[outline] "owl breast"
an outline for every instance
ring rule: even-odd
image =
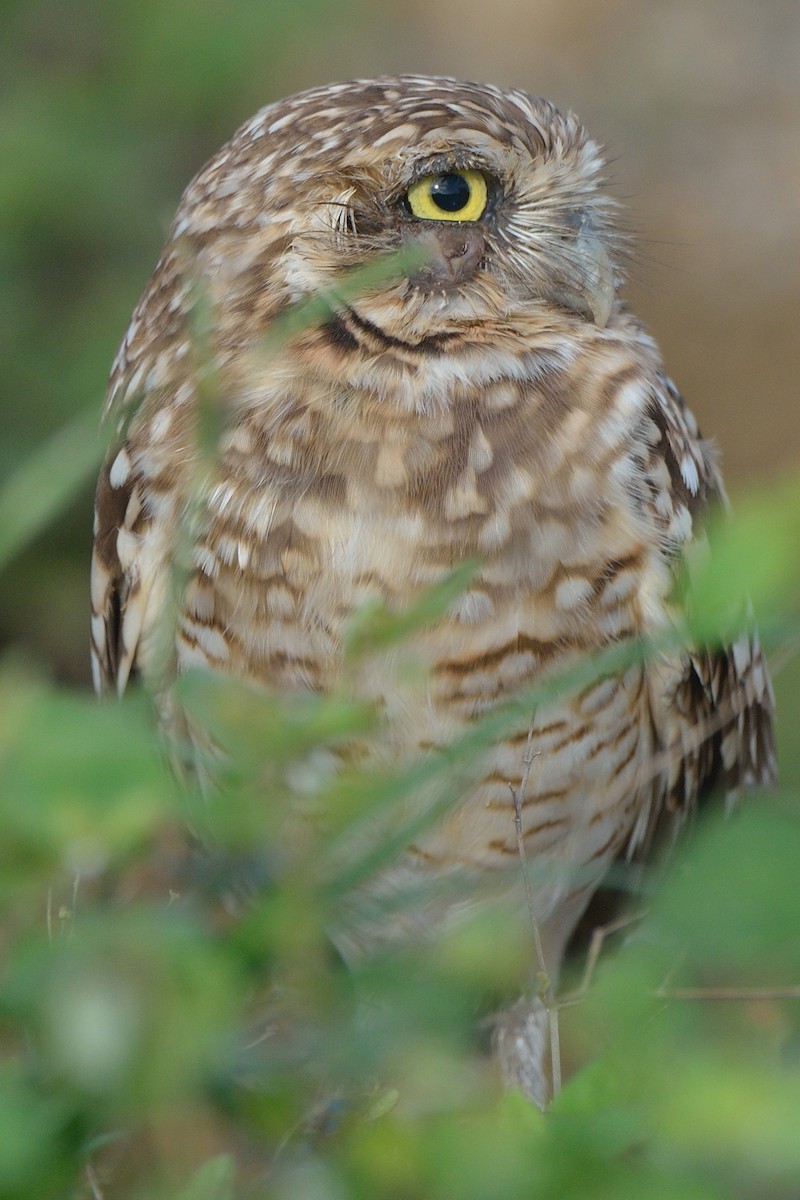
[[[470,585],[434,627],[415,634],[399,654],[367,656],[353,683],[359,695],[375,702],[385,717],[381,748],[400,761],[456,741],[482,714],[572,665],[588,652],[638,632],[664,616],[665,573],[660,556],[647,550],[647,531],[636,505],[636,434],[647,399],[646,372],[632,373],[610,332],[584,352],[601,367],[583,390],[574,388],[574,363],[559,365],[528,351],[514,360],[512,373],[476,388],[465,381],[463,363],[438,361],[438,400],[409,405],[408,363],[393,364],[404,384],[389,396],[353,385],[342,400],[314,374],[296,379],[291,392],[260,392],[228,436],[181,625],[179,656],[183,667],[199,663],[262,681],[275,689],[329,689],[340,680],[343,638],[356,610],[371,599],[400,612],[466,560],[475,563]],[[536,708],[482,756],[472,781],[444,821],[410,847],[404,870],[508,869],[518,862],[515,816],[520,809],[523,841],[532,858],[557,865],[560,883],[547,879],[542,898],[548,910],[563,902],[565,890],[588,896],[648,805],[654,735],[645,674],[639,665],[616,678],[596,681],[574,698]],[[320,330],[306,357],[318,366],[327,334]],[[655,597],[650,613],[642,610],[642,596]]]

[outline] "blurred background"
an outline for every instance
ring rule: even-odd
[[[577,112],[609,153],[611,188],[626,206],[639,243],[627,296],[658,338],[670,371],[720,448],[732,493],[797,467],[800,445],[797,407],[800,233],[800,7],[795,0],[571,0],[443,0],[379,6],[366,0],[165,0],[3,0],[0,52],[0,475],[4,477],[63,424],[83,412],[100,411],[109,363],[158,252],[181,191],[198,168],[258,107],[297,90],[346,78],[404,71],[438,73],[526,88]],[[65,514],[14,561],[0,583],[0,642],[55,680],[87,685],[87,578],[91,528],[91,486],[87,484]]]
[[[170,1198],[196,1200],[233,1200],[233,1175],[270,1164],[270,1195],[282,1200],[334,1197],[488,1200],[531,1194],[587,1200],[797,1200],[800,1174],[800,914],[798,910],[800,719],[798,322],[800,318],[800,7],[796,0],[337,0],[0,0],[0,615],[0,1199]],[[209,855],[187,883],[180,869],[188,801],[172,792],[144,695],[101,707],[88,693],[88,580],[97,431],[109,365],[160,249],[182,190],[211,154],[262,105],[312,85],[400,71],[447,74],[530,89],[576,111],[608,152],[610,185],[638,239],[626,296],[660,341],[668,368],[719,447],[739,519],[704,591],[713,616],[736,584],[754,594],[779,690],[783,789],[746,806],[722,830],[711,812],[662,891],[645,874],[634,924],[600,965],[589,999],[562,1010],[566,1066],[579,1069],[546,1123],[530,1107],[499,1103],[474,1047],[478,1014],[518,990],[530,964],[530,929],[478,910],[457,937],[351,973],[339,970],[326,932],[357,900],[358,869],[336,867],[336,843],[388,791],[381,773],[356,775],[349,802],[321,781],[334,826],[284,827],[284,776],[311,779],[309,751],[351,726],[340,699],[298,697],[264,711],[218,697],[244,764],[220,806],[189,805],[189,817],[234,857]],[[259,868],[256,904],[219,920],[219,895],[233,893],[252,860]],[[297,1010],[272,1039],[252,1036],[266,994]],[[335,1079],[353,1090],[341,1113],[321,1105]],[[390,782],[395,800],[415,783],[409,773]],[[94,1163],[123,1183],[107,1192]]]

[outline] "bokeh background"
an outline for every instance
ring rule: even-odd
[[[800,7],[795,0],[441,0],[382,5],[357,0],[123,0],[3,0],[0,51],[0,469],[4,477],[34,448],[74,415],[100,409],[109,362],[156,257],[182,188],[212,152],[261,105],[299,89],[348,77],[405,71],[449,74],[527,88],[575,110],[610,153],[610,183],[639,239],[627,295],[661,342],[669,368],[721,450],[732,493],[796,466],[800,452],[797,391],[800,302]],[[87,685],[87,575],[91,520],[88,482],[75,502],[6,572],[0,584],[0,639],[56,679]]]
[[[800,4],[795,0],[302,0],[0,0],[0,607],[0,1200],[223,1200],[268,1194],[279,1200],[495,1200],[526,1195],[608,1200],[797,1200],[800,1174],[800,907],[798,903],[800,722],[800,421],[796,418],[800,303]],[[239,125],[270,100],[328,81],[402,71],[441,73],[527,88],[575,110],[609,153],[609,181],[638,240],[626,295],[659,339],[669,369],[720,446],[738,518],[695,590],[695,618],[715,634],[724,628],[731,589],[753,594],[777,682],[783,786],[723,824],[708,811],[657,889],[649,872],[613,875],[641,916],[604,954],[588,996],[561,1010],[568,1084],[547,1119],[512,1097],[501,1103],[480,1046],[478,1014],[530,986],[530,929],[500,913],[477,911],[456,937],[344,973],[330,951],[329,932],[354,906],[373,851],[359,820],[415,786],[413,773],[389,781],[369,770],[307,797],[310,756],[351,728],[356,715],[336,697],[256,698],[203,677],[181,695],[214,730],[234,735],[236,770],[213,801],[171,784],[146,697],[131,689],[121,704],[98,705],[88,693],[88,574],[96,432],[109,366],[187,181]],[[209,851],[185,871],[186,823],[212,832]],[[256,866],[254,903],[220,917],[218,898],[238,891]],[[292,765],[305,812],[331,816],[294,837]],[[334,867],[351,828],[366,859]],[[321,1105],[334,1079],[346,1087],[343,1111]],[[280,996],[275,1037],[252,1037],[262,1026]],[[353,996],[368,997],[370,1022],[361,1021]],[[235,1190],[233,1179],[254,1175],[256,1190]]]

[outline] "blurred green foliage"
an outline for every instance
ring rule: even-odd
[[[192,176],[236,127],[266,103],[296,89],[299,65],[309,58],[308,31],[325,27],[329,48],[353,36],[364,16],[360,0],[336,7],[335,20],[327,0],[298,0],[290,6],[275,0],[143,0],[3,0],[0,45],[0,353],[4,383],[0,391],[0,481],[69,420],[87,431],[98,418],[111,359],[158,254],[180,194]],[[88,682],[86,643],[86,575],[91,539],[92,448],[69,445],[62,452],[85,484],[0,582],[0,644],[14,642],[21,652],[65,680]],[[5,547],[7,512],[0,512],[0,541]]]
[[[488,1013],[524,988],[532,960],[531,931],[518,912],[481,906],[445,940],[374,954],[346,970],[329,936],[365,910],[359,886],[409,834],[376,844],[365,832],[435,774],[452,800],[471,759],[503,718],[495,715],[451,753],[394,774],[357,766],[334,778],[314,767],[327,747],[376,732],[371,711],[339,695],[269,698],[251,688],[201,674],[182,680],[180,699],[194,720],[232,750],[231,762],[213,761],[218,790],[210,795],[177,784],[166,763],[147,695],[104,705],[46,682],[10,661],[0,673],[0,912],[4,957],[0,988],[0,1198],[157,1197],[406,1200],[499,1200],[527,1196],[721,1200],[796,1197],[800,1176],[800,940],[798,776],[790,766],[778,795],[750,799],[728,822],[709,814],[658,882],[646,875],[636,907],[647,906],[603,957],[587,992],[566,999],[561,1018],[567,1084],[545,1116],[517,1095],[501,1096],[482,1033]],[[761,624],[769,647],[788,650],[796,614],[798,490],[783,485],[746,503],[702,570],[695,621],[707,632],[716,611],[725,622],[740,563],[748,586],[762,596]],[[410,621],[371,611],[356,625],[350,657],[402,649]],[[416,624],[432,620],[464,579],[454,579],[419,608]],[[755,516],[777,531],[762,554],[751,535]],[[200,830],[211,850],[197,852],[185,828]],[[785,701],[796,718],[798,693],[792,687]],[[53,496],[63,499],[63,483],[52,479]]]
[[[227,682],[197,676],[182,683],[184,704],[236,752],[213,800],[175,784],[145,695],[102,706],[70,684],[83,680],[89,480],[102,447],[91,431],[112,352],[162,240],[152,212],[168,217],[187,178],[242,119],[282,90],[283,61],[301,50],[308,23],[323,21],[325,4],[221,3],[6,2],[0,58],[0,252],[4,438],[0,446],[1,635],[17,647],[0,665],[0,1200],[103,1198],[213,1200],[268,1196],[283,1200],[512,1200],[533,1195],[571,1200],[794,1200],[800,1191],[800,825],[798,821],[800,678],[796,656],[800,487],[792,480],[736,504],[738,515],[700,571],[692,620],[706,634],[727,626],[733,596],[754,595],[767,647],[784,667],[777,680],[783,729],[783,783],[778,795],[752,799],[727,823],[710,814],[658,884],[644,880],[647,914],[621,932],[587,990],[561,1011],[567,1084],[545,1117],[516,1095],[502,1096],[480,1037],[483,1017],[523,987],[531,958],[530,931],[518,915],[493,907],[476,911],[446,941],[370,958],[346,971],[329,940],[361,902],[356,886],[393,851],[388,843],[343,856],[341,847],[433,774],[445,780],[444,804],[493,728],[487,724],[453,754],[394,774],[359,769],[318,789],[328,820],[317,829],[284,821],[315,754],[341,739],[372,734],[372,713],[344,697],[298,697],[280,704]],[[395,645],[447,603],[457,578],[400,621],[366,612],[352,631],[351,658]],[[200,855],[185,830],[199,831],[216,849]],[[247,885],[247,904],[228,902]]]

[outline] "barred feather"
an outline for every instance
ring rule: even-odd
[[[431,668],[423,687],[384,655],[367,658],[357,688],[385,713],[384,749],[399,760],[459,737],[481,714],[592,653],[628,638],[664,640],[680,619],[677,580],[711,506],[725,501],[715,456],[663,369],[656,346],[618,299],[624,240],[602,185],[602,157],[574,116],[519,91],[414,76],[365,81],[315,90],[266,108],[241,129],[187,188],[167,243],[113,365],[107,408],[121,431],[99,483],[92,585],[94,674],[99,688],[123,690],[135,670],[154,682],[198,664],[282,690],[329,689],[340,681],[343,631],[356,608],[371,595],[400,610],[467,558],[480,563],[469,589],[434,628],[415,635],[409,649]],[[538,711],[488,751],[462,801],[383,874],[370,899],[428,880],[442,895],[410,922],[418,934],[458,912],[445,883],[456,875],[476,896],[494,888],[524,901],[518,854],[522,836],[552,979],[572,929],[616,856],[645,853],[660,819],[692,810],[708,789],[768,785],[775,777],[770,680],[753,630],[728,647],[675,646]],[[487,181],[487,210],[470,222],[414,219],[404,196],[425,175],[477,170]],[[535,1003],[497,1034],[505,1078],[542,1103],[549,1087]],[[349,299],[336,289],[348,271],[382,254],[423,246],[426,260]],[[200,514],[189,577],[180,599],[174,646],[157,636],[173,587],[173,559],[199,488]],[[325,319],[267,347],[265,337],[293,303],[335,292]],[[204,474],[203,426],[210,390],[220,430],[213,469]],[[409,936],[409,919],[392,928],[351,934],[344,950],[357,954],[376,937]],[[198,337],[200,311],[212,315],[207,338]]]

